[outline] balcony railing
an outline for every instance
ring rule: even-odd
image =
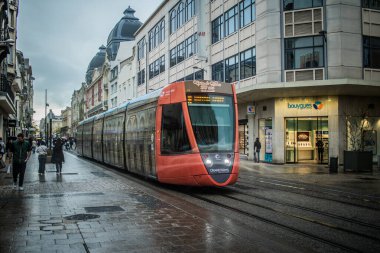
[[[7,75],[1,74],[0,77],[0,92],[6,92],[9,97],[11,105],[12,104],[14,103],[14,94],[11,88],[11,86],[6,76]]]

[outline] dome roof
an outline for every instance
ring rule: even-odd
[[[88,66],[88,68],[86,74],[86,80],[87,84],[90,84],[92,80],[92,76],[95,68],[103,67],[101,66],[105,63],[106,47],[103,45],[102,45],[97,53],[92,59]]]
[[[129,7],[124,11],[124,15],[111,31],[108,37],[107,44],[107,56],[109,61],[115,60],[118,51],[119,45],[121,41],[130,41],[135,39],[134,34],[139,28],[142,24],[139,19],[134,16],[135,10]]]

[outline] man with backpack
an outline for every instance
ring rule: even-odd
[[[258,164],[260,161],[260,156],[261,144],[258,137],[257,139],[256,137],[256,141],[254,143],[254,159]]]
[[[23,187],[24,176],[26,168],[27,160],[28,162],[31,152],[31,146],[28,142],[24,140],[24,136],[21,132],[17,136],[17,140],[12,143],[10,147],[10,155],[11,159],[13,156],[13,164],[12,162],[13,170],[13,188],[16,189],[17,185],[17,179],[19,175],[19,190],[22,191],[24,190]]]

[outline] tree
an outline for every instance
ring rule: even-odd
[[[344,113],[347,130],[346,137],[346,146],[349,151],[366,151],[366,147],[368,147],[369,143],[374,143],[375,141],[373,133],[374,131],[374,118],[369,116],[369,108],[363,109],[362,107],[359,111],[353,114]]]

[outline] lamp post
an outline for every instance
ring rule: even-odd
[[[47,89],[45,89],[45,123],[44,121],[45,125],[45,135],[46,145],[48,145],[48,135],[47,120],[47,108],[49,105],[47,102]]]

